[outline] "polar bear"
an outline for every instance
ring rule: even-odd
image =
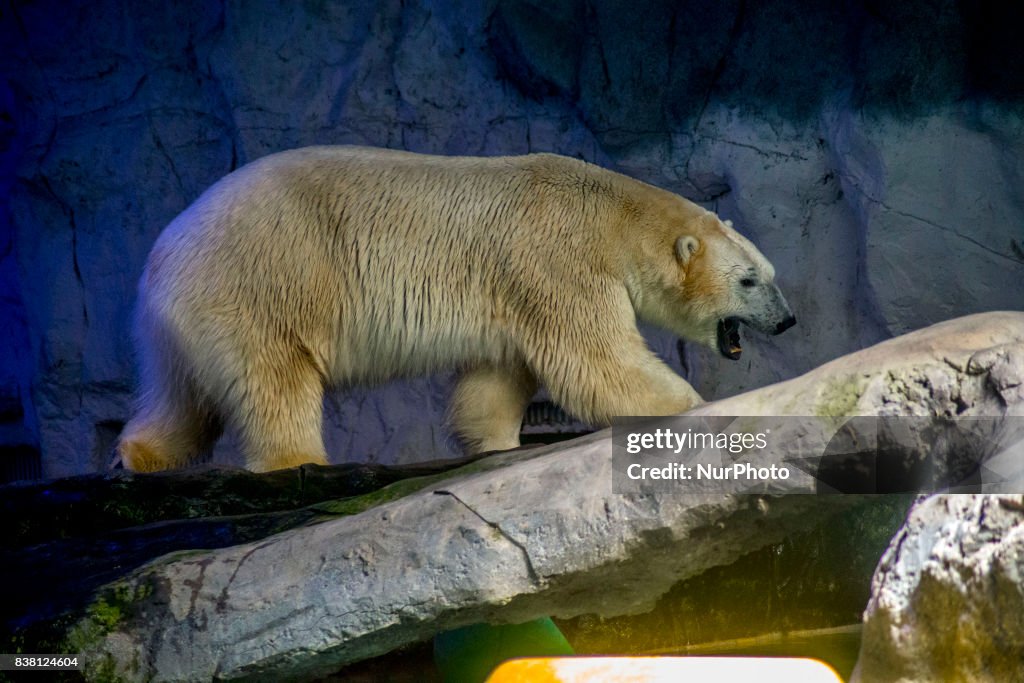
[[[636,328],[638,317],[738,359],[740,322],[767,333],[780,333],[796,321],[774,281],[773,267],[751,243],[712,213],[672,193],[576,159],[549,154],[489,158],[432,156],[370,148],[325,145],[273,154],[238,169],[212,186],[165,229],[152,249],[140,281],[135,330],[141,372],[137,408],[117,447],[124,466],[141,472],[183,467],[208,450],[225,426],[238,432],[250,470],[261,471],[327,461],[321,435],[324,388],[370,384],[448,369],[462,371],[449,408],[454,429],[472,453],[517,447],[524,409],[541,384],[566,411],[593,425],[606,425],[614,415],[675,415],[703,402],[695,390],[653,354]]]

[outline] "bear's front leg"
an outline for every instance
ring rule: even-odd
[[[603,326],[577,316],[566,315],[563,320],[577,321],[573,327],[561,330],[561,334],[529,347],[535,350],[528,361],[542,384],[547,387],[553,399],[571,414],[595,426],[607,426],[614,416],[656,416],[681,414],[705,402],[687,381],[678,375],[651,351],[635,326],[631,308],[609,306],[612,314],[603,319]],[[537,325],[537,331],[553,328]]]
[[[449,410],[449,420],[457,434],[465,445],[467,453],[472,454],[517,448],[520,444],[519,437],[525,411],[538,386],[535,378],[523,364],[512,367],[501,367],[484,365],[465,372],[460,379],[454,392]]]
[[[579,381],[557,386],[547,385],[554,400],[570,413],[595,426],[608,426],[614,417],[635,416],[664,416],[684,413],[703,403],[703,399],[686,381],[644,347],[647,357],[640,358],[638,352],[627,362],[592,356],[585,362],[580,358]]]

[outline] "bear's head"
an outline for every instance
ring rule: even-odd
[[[740,322],[766,334],[779,334],[797,323],[794,314],[774,280],[774,268],[752,243],[733,229],[731,222],[720,220],[715,214],[691,205],[696,211],[682,218],[675,212],[670,220],[659,220],[656,230],[645,231],[642,248],[644,263],[640,270],[640,292],[632,297],[639,317],[718,351],[727,359],[738,360],[742,352],[739,331]]]

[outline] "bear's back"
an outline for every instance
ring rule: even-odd
[[[291,329],[327,360],[335,340],[346,337],[345,349],[378,358],[389,371],[417,371],[402,359],[415,359],[427,365],[445,365],[448,352],[467,347],[469,339],[487,339],[480,351],[489,358],[503,353],[502,332],[493,322],[508,318],[504,307],[526,294],[551,288],[545,282],[579,257],[594,228],[582,223],[582,206],[595,198],[593,174],[615,176],[577,160],[548,154],[507,157],[444,157],[370,148],[326,146],[297,149],[263,157],[222,178],[168,226],[153,249],[140,285],[140,301],[174,329],[207,330],[207,337],[246,322],[247,330]],[[351,375],[351,360],[324,361],[330,375]]]

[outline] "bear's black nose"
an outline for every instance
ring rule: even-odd
[[[777,324],[773,334],[777,335],[783,332],[796,324],[796,320],[795,316],[791,314],[781,322]]]

